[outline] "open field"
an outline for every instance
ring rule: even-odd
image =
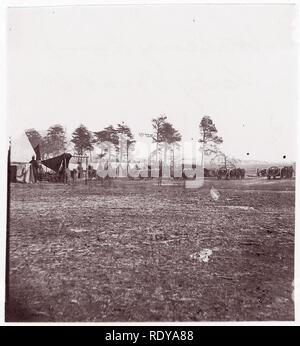
[[[33,185],[13,184],[11,188],[10,247],[10,304],[6,319],[13,321],[195,321],[294,320],[294,309],[292,297],[293,288],[295,180],[248,179],[241,181],[218,181],[214,179],[207,179],[203,188],[196,190],[184,189],[181,182],[176,185],[166,185],[158,188],[155,181],[126,181],[114,180],[112,186],[104,187],[96,181],[86,185],[39,184]],[[220,192],[220,200],[214,201],[209,193],[212,185]],[[209,256],[204,260],[197,254],[205,249],[211,250]]]

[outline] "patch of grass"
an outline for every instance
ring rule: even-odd
[[[294,310],[292,297],[294,234],[295,181],[289,180],[272,182],[262,179],[246,179],[242,181],[220,181],[209,179],[202,189],[185,191],[181,183],[158,188],[155,181],[140,181],[114,180],[111,187],[103,187],[95,181],[87,185],[38,184],[34,185],[12,185],[10,229],[11,236],[10,291],[11,302],[6,319],[17,321],[171,321],[294,320]],[[204,248],[214,249],[207,263],[189,257]],[[221,193],[217,202],[212,199],[209,192],[212,185]],[[231,206],[241,206],[249,208],[227,208]]]

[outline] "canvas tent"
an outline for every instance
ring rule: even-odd
[[[32,180],[31,167],[30,162],[33,156],[35,156],[35,152],[32,147],[25,133],[20,136],[11,139],[10,165],[10,178],[12,182],[21,182],[28,183]]]
[[[36,156],[35,152],[28,139],[28,138],[25,133],[20,136],[21,137],[13,138],[11,140],[11,163],[29,163],[32,158],[32,156]]]

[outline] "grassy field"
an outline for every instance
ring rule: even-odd
[[[183,189],[182,182],[175,184],[164,180],[165,186],[158,188],[155,181],[126,181],[114,180],[111,187],[103,187],[100,183],[92,182],[87,186],[83,185],[40,184],[32,185],[13,184],[11,188],[10,247],[10,301],[6,320],[15,321],[231,321],[256,320],[294,320],[293,289],[295,180],[248,179],[241,181],[218,181],[214,179],[206,180],[203,188],[196,190]],[[213,200],[210,193],[212,185],[220,192],[218,201]],[[203,260],[199,254],[209,250],[210,256]]]

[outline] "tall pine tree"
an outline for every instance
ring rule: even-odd
[[[92,141],[93,141],[92,134],[82,123],[78,128],[76,128],[72,134],[72,138],[71,141],[74,145],[75,152],[79,155],[86,155],[87,151],[89,153],[93,150],[93,146]]]
[[[66,139],[66,134],[64,129],[62,125],[57,124],[52,126],[47,130],[47,134],[44,138],[44,146],[45,154],[49,156],[51,154],[52,156],[56,156],[62,154],[66,149],[67,140]]]

